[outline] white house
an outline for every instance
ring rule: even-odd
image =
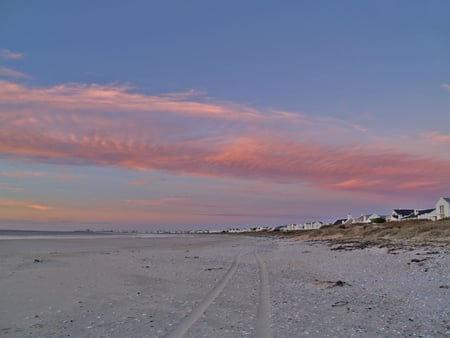
[[[422,210],[416,210],[415,214],[417,219],[430,220],[436,220],[436,209],[424,209]]]
[[[441,219],[445,218],[450,217],[450,198],[447,198],[441,197],[436,204],[436,213],[437,219]]]
[[[304,224],[304,229],[307,230],[314,229],[318,229],[323,226],[323,223],[320,221],[314,221],[312,222],[308,222]]]
[[[338,219],[332,224],[335,225],[350,224],[354,223],[354,219],[351,214],[348,214],[347,218],[346,219],[342,218],[343,219]]]
[[[391,215],[391,220],[394,221],[398,221],[404,219],[409,219],[413,218],[415,210],[413,209],[394,209]]]
[[[297,224],[295,223],[293,224],[285,225],[279,228],[279,230],[284,232],[288,231],[292,231],[303,230],[304,228],[305,227],[301,224]]]
[[[436,204],[436,208],[432,209],[394,209],[391,216],[391,220],[396,221],[401,220],[414,219],[433,220],[437,220],[446,218],[450,218],[450,197],[441,197]]]
[[[353,223],[370,223],[375,219],[380,218],[380,215],[376,214],[368,214],[366,215],[362,214],[361,216],[353,220]]]

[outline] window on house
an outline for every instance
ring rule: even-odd
[[[439,207],[439,213],[442,215],[444,215],[444,206],[442,205],[440,206]]]

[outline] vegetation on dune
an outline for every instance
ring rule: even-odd
[[[445,246],[450,245],[450,218],[437,221],[421,220],[395,221],[381,223],[364,223],[332,225],[325,225],[318,229],[310,230],[280,231],[265,231],[241,233],[241,235],[248,235],[260,237],[271,236],[311,241],[323,241],[331,245],[344,245],[344,249],[364,248],[376,246],[381,247],[388,247],[393,250],[402,247],[408,243],[414,246],[419,245]]]
[[[386,223],[386,219],[382,217],[377,217],[379,218],[375,218],[370,221],[373,223]]]
[[[302,239],[322,240],[331,239],[356,240],[374,240],[378,239],[397,240],[409,240],[432,241],[450,243],[450,219],[435,221],[419,220],[397,221],[384,223],[362,224],[353,224],[331,225],[324,226],[319,229],[315,230],[296,232],[295,237]]]

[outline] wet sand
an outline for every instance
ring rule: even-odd
[[[450,335],[450,259],[448,247],[429,248],[422,247],[394,252],[378,248],[347,251],[334,250],[325,244],[282,239],[219,235],[176,235],[158,238],[118,238],[30,239],[0,240],[0,336],[11,337],[382,337],[442,337]]]

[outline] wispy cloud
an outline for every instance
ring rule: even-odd
[[[263,111],[230,102],[222,102],[203,96],[197,98],[194,93],[151,95],[134,92],[130,86],[65,84],[47,88],[35,88],[0,80],[0,153],[8,157],[46,163],[74,165],[116,166],[136,170],[162,170],[178,174],[267,180],[271,182],[303,182],[326,189],[371,192],[385,194],[393,189],[400,191],[430,191],[449,187],[450,162],[436,157],[418,155],[393,146],[386,148],[373,143],[363,145],[355,135],[367,135],[369,130],[356,124],[332,118],[311,118],[306,115],[280,111]],[[168,198],[155,200],[127,200],[128,205],[159,205],[172,201]],[[147,181],[135,181],[134,185],[146,185]],[[436,139],[447,140],[441,135],[434,135]]]
[[[86,178],[82,175],[74,174],[70,174],[62,172],[54,172],[32,171],[6,171],[0,172],[0,176],[19,179],[28,178],[41,178],[45,177],[53,179],[64,182],[78,182],[84,178]]]
[[[45,173],[44,172],[34,171],[9,171],[5,172],[0,172],[0,176],[15,178],[32,177],[41,177],[45,175]]]
[[[32,88],[12,82],[0,81],[0,100],[5,104],[14,104],[19,103],[22,107],[26,106],[48,111],[54,109],[61,111],[77,111],[81,110],[103,112],[164,112],[187,116],[229,120],[237,119],[241,120],[248,119],[253,120],[264,116],[258,111],[246,106],[229,102],[210,102],[206,99],[202,101],[194,101],[183,95],[179,96],[173,95],[146,95],[133,92],[131,86],[112,84],[108,85],[88,84],[64,84],[47,88]]]
[[[0,199],[0,207],[5,207],[24,208],[28,208],[37,210],[42,211],[48,211],[54,209],[53,207],[32,202],[28,201],[12,200],[4,199]]]
[[[38,210],[44,211],[48,211],[53,209],[52,207],[44,205],[36,204],[28,204],[27,207]]]
[[[450,134],[444,134],[437,132],[427,132],[429,133],[424,133],[425,138],[435,144],[449,144],[450,146]]]
[[[4,66],[0,66],[0,76],[2,75],[7,77],[16,78],[24,78],[29,77],[25,74],[20,72]]]
[[[24,56],[24,54],[19,52],[15,52],[8,49],[0,49],[0,58],[3,59],[13,60],[22,59]]]
[[[179,204],[179,202],[187,201],[191,198],[187,196],[164,196],[159,198],[153,199],[129,199],[125,200],[126,205],[143,206],[163,206],[168,205]]]
[[[139,186],[146,186],[151,184],[151,182],[146,180],[138,180],[130,182],[130,185]]]
[[[450,90],[450,84],[446,83],[444,83],[440,86],[442,86],[442,88],[449,90]]]
[[[16,192],[25,190],[24,189],[24,188],[14,184],[10,183],[0,183],[0,191],[2,190]]]

